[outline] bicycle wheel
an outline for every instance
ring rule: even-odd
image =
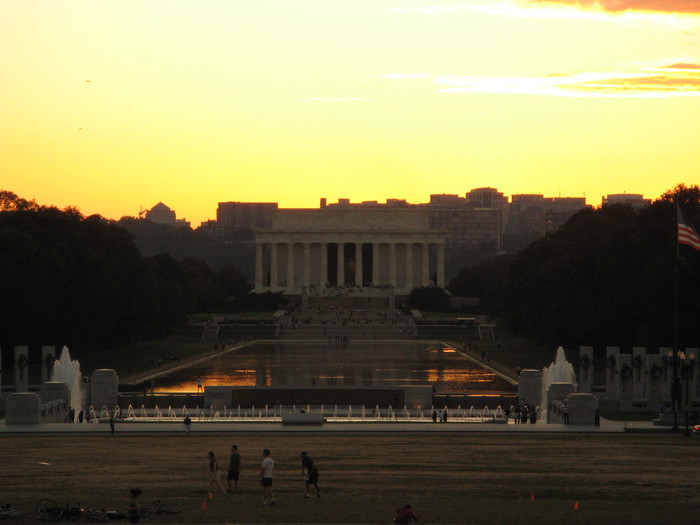
[[[38,502],[35,507],[36,516],[40,519],[45,520],[53,521],[57,521],[61,516],[63,514],[62,510],[56,501],[50,498],[46,498]]]
[[[23,511],[15,509],[10,507],[0,511],[0,518],[14,518],[23,516],[27,514],[27,511]]]
[[[106,522],[110,519],[108,513],[97,510],[90,509],[86,511],[87,517],[96,521]]]
[[[182,511],[182,507],[177,505],[167,504],[162,504],[158,506],[158,512],[161,513],[168,513],[172,514],[181,512]]]

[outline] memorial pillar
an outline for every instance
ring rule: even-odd
[[[593,372],[594,366],[593,362],[594,356],[594,348],[591,346],[580,346],[579,370],[578,377],[578,393],[592,393],[593,381]]]
[[[414,264],[413,257],[413,244],[409,242],[410,243],[406,243],[406,265],[405,288],[409,292],[413,289],[414,285],[413,268]]]
[[[0,395],[2,391],[2,349],[0,345]]]
[[[28,384],[28,346],[15,346],[14,351],[14,370],[15,392],[21,393],[22,392],[29,392]]]
[[[256,248],[255,271],[255,287],[256,291],[261,291],[263,284],[263,247],[262,243],[256,243],[255,248]]]
[[[363,264],[362,251],[362,242],[355,242],[355,277],[354,275],[355,282],[355,286],[361,287],[363,284],[363,275],[362,268]]]
[[[307,242],[303,244],[303,286],[307,288],[310,286],[310,252],[311,244]]]
[[[287,287],[290,288],[294,288],[295,284],[294,258],[294,243],[290,242],[287,245],[287,269],[286,273]]]
[[[41,352],[42,360],[41,359],[42,367],[42,372],[41,376],[42,380],[42,384],[53,380],[53,374],[54,364],[56,360],[55,353],[55,346],[48,346],[44,345],[46,346],[42,346]]]
[[[321,259],[320,264],[320,280],[319,285],[323,288],[325,288],[326,283],[329,282],[328,273],[328,242],[322,242],[320,246]]]
[[[430,281],[429,268],[429,243],[422,243],[422,286],[428,286]]]
[[[270,278],[270,287],[274,292],[278,286],[278,255],[277,250],[278,246],[276,242],[271,243],[271,254],[270,261],[271,259]]]
[[[345,244],[340,242],[337,245],[337,285],[339,288],[344,286],[345,282],[345,269],[344,260]]]
[[[372,243],[372,285],[376,286],[380,286],[380,262],[379,255],[380,243]]]
[[[444,266],[445,260],[444,248],[444,244],[441,243],[437,245],[437,281],[436,285],[440,288],[445,288],[445,270]]]
[[[392,287],[396,287],[397,283],[396,274],[396,243],[391,242],[389,245],[390,250],[389,261],[389,285]]]

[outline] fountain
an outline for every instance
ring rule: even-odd
[[[67,346],[63,346],[60,359],[55,361],[54,365],[53,380],[63,382],[67,384],[70,390],[71,399],[70,406],[78,413],[84,404],[83,391],[83,380],[80,368],[80,364],[78,360],[72,360]]]
[[[542,420],[547,421],[547,410],[550,402],[556,399],[561,401],[569,392],[575,392],[577,387],[576,376],[574,369],[571,363],[567,361],[564,349],[560,346],[556,351],[555,358],[552,364],[548,367],[543,368],[542,373],[541,406],[545,407],[541,415]],[[557,388],[551,391],[553,384],[557,384]]]

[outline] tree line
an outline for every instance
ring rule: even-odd
[[[516,332],[530,335],[538,341],[553,345],[565,345],[672,347],[674,343],[674,290],[678,290],[678,340],[680,348],[700,346],[700,252],[677,242],[677,205],[696,228],[700,221],[700,187],[679,185],[648,205],[639,209],[619,204],[583,210],[574,216],[558,231],[536,241],[514,254],[501,256],[487,263],[464,269],[450,282],[450,291],[459,295],[480,298],[482,311],[500,319]],[[678,277],[678,288],[673,280]]]
[[[234,264],[223,264],[216,272],[203,260],[190,255],[179,260],[168,254],[142,255],[135,242],[134,235],[118,224],[96,215],[85,217],[75,208],[58,209],[21,198],[9,191],[0,191],[0,346],[7,349],[17,345],[67,345],[80,351],[111,347],[135,340],[163,336],[175,325],[185,322],[188,314],[195,312],[240,309],[273,308],[279,297],[250,297],[250,284]]]

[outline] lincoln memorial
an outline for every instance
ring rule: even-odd
[[[408,295],[413,288],[433,285],[444,288],[444,244],[445,232],[429,228],[428,209],[406,208],[373,208],[369,207],[347,208],[326,207],[319,209],[278,209],[272,213],[272,227],[255,230],[256,259],[255,270],[255,292],[282,291],[290,295],[305,295],[329,288],[354,287],[360,294],[364,288],[390,290],[397,295]]]

